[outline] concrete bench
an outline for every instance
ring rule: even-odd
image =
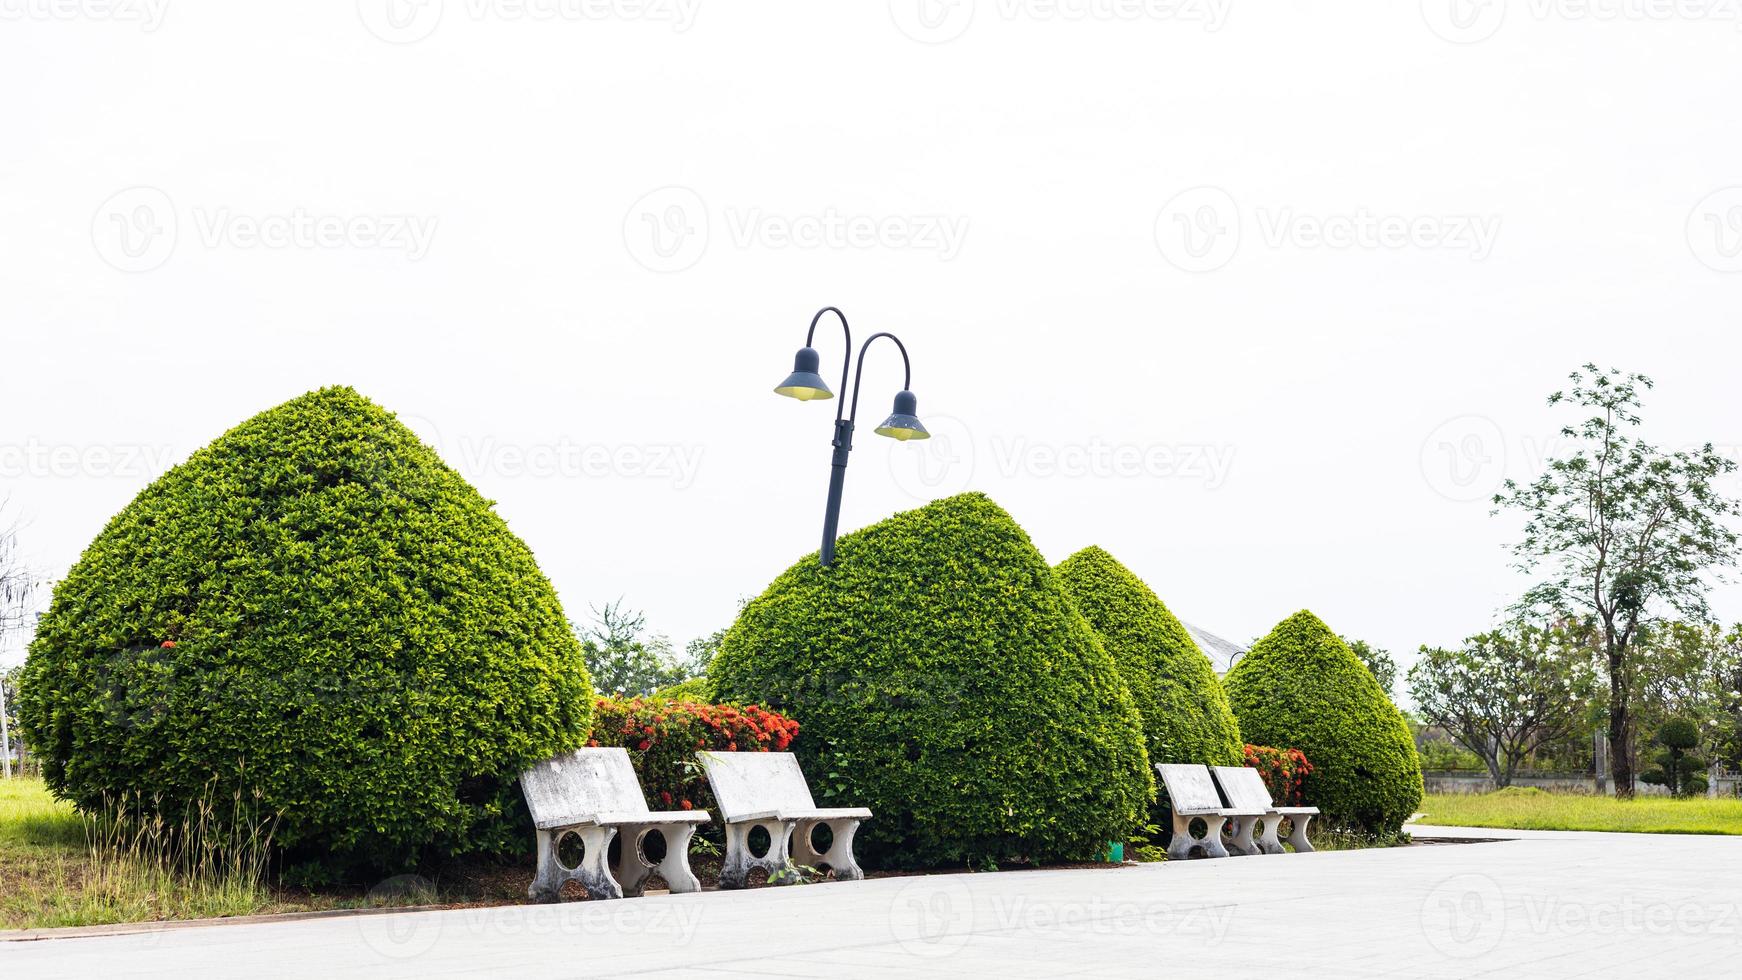
[[[725,823],[727,846],[720,878],[720,888],[745,888],[749,871],[762,867],[777,884],[797,883],[798,876],[792,873],[794,863],[814,868],[829,867],[837,880],[859,880],[864,875],[854,858],[852,845],[859,823],[873,815],[867,808],[817,808],[795,756],[786,752],[697,752]],[[759,857],[752,852],[748,837],[755,827],[762,827],[771,841],[765,854]],[[818,825],[827,825],[833,838],[826,851],[817,851],[811,838]]]
[[[700,891],[700,884],[688,866],[688,849],[696,825],[710,821],[707,813],[698,811],[650,812],[626,750],[620,747],[585,748],[550,759],[521,774],[521,784],[537,833],[538,867],[528,895],[536,901],[556,901],[567,881],[579,881],[593,899],[613,899],[641,895],[648,878],[657,870],[673,893]],[[578,836],[586,852],[575,868],[564,867],[557,852],[560,843],[569,832]],[[649,862],[643,850],[644,837],[657,829],[665,839],[666,854],[659,862]],[[614,837],[622,842],[615,878],[608,865],[608,849]]]
[[[1212,767],[1215,777],[1230,806],[1242,810],[1260,809],[1264,814],[1236,832],[1234,846],[1239,854],[1281,854],[1286,852],[1277,835],[1282,818],[1288,817],[1293,827],[1287,841],[1298,852],[1310,852],[1314,850],[1307,837],[1307,827],[1312,817],[1320,812],[1316,807],[1276,807],[1259,772],[1251,767]],[[1262,828],[1257,840],[1253,840],[1253,822]]]
[[[1186,764],[1157,764],[1156,768],[1166,788],[1172,813],[1173,835],[1168,848],[1168,859],[1179,860],[1190,858],[1194,849],[1201,849],[1205,857],[1215,858],[1228,857],[1229,852],[1222,842],[1222,829],[1229,819],[1236,819],[1236,835],[1241,822],[1261,817],[1265,811],[1261,809],[1242,809],[1225,806],[1206,766]],[[1202,838],[1191,835],[1190,826],[1194,819],[1202,819],[1207,827]]]

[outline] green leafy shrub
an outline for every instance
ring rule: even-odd
[[[1153,790],[1138,713],[1110,658],[1025,533],[1002,509],[981,494],[966,494],[931,503],[841,538],[834,566],[824,569],[814,553],[788,570],[747,606],[726,636],[709,672],[721,700],[762,702],[798,720],[806,734],[796,747],[821,805],[863,805],[877,813],[860,831],[863,853],[871,864],[917,866],[1005,860],[1090,859],[1137,826]]]
[[[1297,749],[1286,749],[1248,744],[1243,747],[1244,765],[1258,770],[1269,792],[1272,802],[1279,806],[1305,806],[1305,781],[1314,768],[1303,752]]]
[[[1307,803],[1320,807],[1329,819],[1375,833],[1395,833],[1422,800],[1423,784],[1417,753],[1406,722],[1369,671],[1341,639],[1313,614],[1303,610],[1280,624],[1233,667],[1224,680],[1243,734],[1254,743],[1298,747],[1315,766],[1304,787]]]
[[[1196,645],[1184,627],[1147,585],[1102,548],[1089,546],[1057,566],[1060,582],[1114,660],[1142,718],[1148,754],[1153,762],[1241,765],[1243,741],[1224,691],[1207,656]]]
[[[606,697],[597,699],[593,735],[588,745],[619,746],[626,748],[653,809],[715,809],[713,796],[694,756],[697,751],[788,751],[800,728],[794,720],[754,705],[709,704],[659,698],[626,698]]]
[[[554,593],[528,550],[482,497],[389,413],[348,388],[327,388],[300,397],[245,421],[165,474],[111,520],[58,587],[30,650],[21,715],[53,791],[92,813],[125,798],[175,817],[208,792],[211,780],[243,792],[249,805],[278,816],[277,841],[318,877],[399,866],[425,855],[526,847],[530,836],[514,780],[532,762],[585,743],[594,699],[579,650]]]
[[[1705,760],[1693,751],[1699,744],[1699,730],[1694,722],[1686,718],[1670,718],[1661,725],[1653,740],[1665,749],[1654,757],[1657,768],[1643,772],[1641,780],[1649,784],[1666,786],[1674,796],[1687,796],[1705,792],[1708,784],[1702,772],[1706,766]]]

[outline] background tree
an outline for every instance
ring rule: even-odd
[[[1644,773],[1642,779],[1648,783],[1667,786],[1673,796],[1687,796],[1694,790],[1695,780],[1699,780],[1702,790],[1704,781],[1697,775],[1706,763],[1693,751],[1700,743],[1698,727],[1691,719],[1674,718],[1664,722],[1653,740],[1665,749],[1657,757],[1658,768]]]
[[[635,696],[646,696],[673,685],[705,675],[708,665],[717,649],[724,630],[690,641],[681,656],[676,652],[670,639],[662,634],[647,635],[645,613],[626,609],[621,598],[592,609],[592,622],[586,625],[570,624],[580,642],[589,671],[599,692]]]
[[[1602,664],[1609,685],[1608,726],[1612,777],[1618,797],[1633,795],[1635,767],[1630,666],[1640,628],[1665,608],[1691,619],[1706,619],[1707,572],[1736,563],[1737,535],[1725,521],[1739,512],[1737,503],[1720,492],[1717,481],[1736,467],[1708,444],[1695,451],[1665,453],[1629,434],[1640,425],[1640,392],[1653,386],[1646,376],[1587,366],[1571,375],[1572,387],[1549,396],[1550,406],[1567,402],[1592,414],[1581,423],[1564,427],[1560,434],[1574,445],[1569,454],[1549,461],[1542,476],[1522,487],[1509,479],[1494,500],[1496,508],[1522,511],[1526,523],[1514,550],[1521,572],[1545,575],[1516,604],[1520,612],[1591,616],[1597,625]]]
[[[1540,745],[1579,730],[1591,681],[1583,648],[1563,630],[1521,624],[1471,637],[1457,650],[1423,647],[1420,658],[1408,674],[1411,695],[1423,717],[1480,758],[1487,767],[1497,788],[1509,787],[1521,762]]]
[[[1631,663],[1630,689],[1635,692],[1635,710],[1640,730],[1660,730],[1673,719],[1685,719],[1696,727],[1695,745],[1714,770],[1737,764],[1742,733],[1742,625],[1727,632],[1715,623],[1674,622],[1656,624],[1642,632],[1638,645],[1642,653]]]
[[[1388,697],[1394,699],[1398,672],[1398,666],[1388,651],[1374,646],[1364,641],[1341,636],[1343,641],[1368,668]]]

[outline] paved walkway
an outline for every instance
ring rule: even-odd
[[[934,876],[593,903],[396,914],[158,931],[136,935],[0,943],[0,977],[291,977],[348,978],[509,976],[519,978],[602,976],[830,977],[911,976],[1267,978],[1364,977],[1730,977],[1742,972],[1742,838],[1495,831],[1416,827],[1417,836],[1510,837],[1501,842],[1074,870]]]

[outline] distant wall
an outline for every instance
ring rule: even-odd
[[[1513,786],[1540,788],[1552,792],[1592,795],[1597,794],[1597,780],[1590,775],[1579,773],[1522,773],[1514,777]],[[1427,792],[1446,794],[1490,792],[1496,787],[1486,773],[1470,772],[1423,772]],[[1738,785],[1742,783],[1742,774],[1726,773],[1716,779],[1717,796],[1736,795]],[[1668,796],[1667,788],[1636,781],[1636,792],[1642,796]],[[1605,793],[1612,796],[1612,788],[1606,788]]]

